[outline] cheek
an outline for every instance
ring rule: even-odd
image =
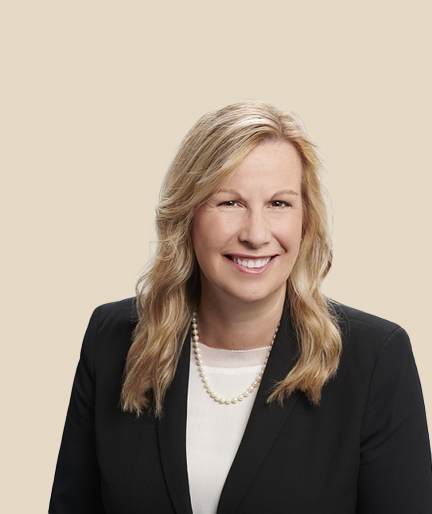
[[[301,242],[303,229],[302,225],[302,221],[301,217],[300,217],[289,220],[287,223],[286,221],[279,227],[277,232],[279,240],[289,249],[294,249],[299,247]]]
[[[205,214],[202,210],[198,210],[192,223],[191,230],[191,234],[194,251],[197,252],[201,246],[205,246],[206,242],[206,236],[208,232],[207,227],[208,223],[207,223]]]
[[[192,240],[195,251],[209,251],[223,249],[224,245],[231,239],[236,229],[232,219],[219,215],[213,215],[213,213],[203,213],[196,217],[192,226]]]
[[[198,261],[200,261],[201,257],[202,249],[205,245],[205,240],[203,240],[203,234],[201,230],[200,229],[199,223],[197,223],[193,226],[191,234],[193,250]]]

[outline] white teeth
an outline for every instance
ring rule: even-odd
[[[260,268],[266,265],[271,259],[270,257],[261,259],[246,259],[248,260],[237,258],[238,257],[233,257],[233,261],[238,264],[244,267],[249,268]]]

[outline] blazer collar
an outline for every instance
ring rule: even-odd
[[[272,349],[250,416],[246,429],[222,491],[218,508],[218,513],[234,512],[254,477],[295,404],[299,395],[294,393],[282,406],[273,403],[269,405],[266,401],[275,383],[283,379],[293,367],[297,351],[297,347],[290,322],[287,306],[285,306],[281,324]],[[189,489],[186,454],[186,425],[190,351],[190,330],[186,336],[175,377],[171,386],[167,392],[164,404],[164,416],[157,422],[161,459],[166,481],[175,512],[179,514],[192,514],[192,510]]]
[[[189,375],[190,347],[190,329],[185,339],[174,379],[166,395],[164,403],[164,416],[157,422],[160,453],[163,470],[174,510],[178,514],[192,514],[192,509],[189,490],[186,451],[186,433],[187,399]]]
[[[288,311],[285,307],[280,327],[272,348],[266,368],[241,442],[222,491],[217,512],[221,514],[235,511],[251,482],[265,458],[282,427],[292,410],[298,398],[298,394],[295,393],[280,406],[273,401],[272,405],[267,403],[267,398],[277,382],[285,378],[295,363],[297,352],[297,347],[289,319]]]

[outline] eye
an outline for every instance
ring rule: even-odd
[[[238,205],[238,202],[233,200],[231,200],[229,201],[220,202],[218,205],[218,206],[222,206],[233,207]]]
[[[289,207],[292,205],[288,203],[289,202],[278,200],[274,200],[271,202],[271,206],[273,207],[280,208]]]

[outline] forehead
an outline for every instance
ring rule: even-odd
[[[231,175],[222,186],[221,189],[234,189],[239,187],[249,189],[259,188],[264,189],[275,187],[282,188],[287,187],[299,189],[301,184],[302,166],[300,157],[295,147],[291,143],[284,141],[267,141],[259,144],[251,150],[251,151],[235,169]]]

